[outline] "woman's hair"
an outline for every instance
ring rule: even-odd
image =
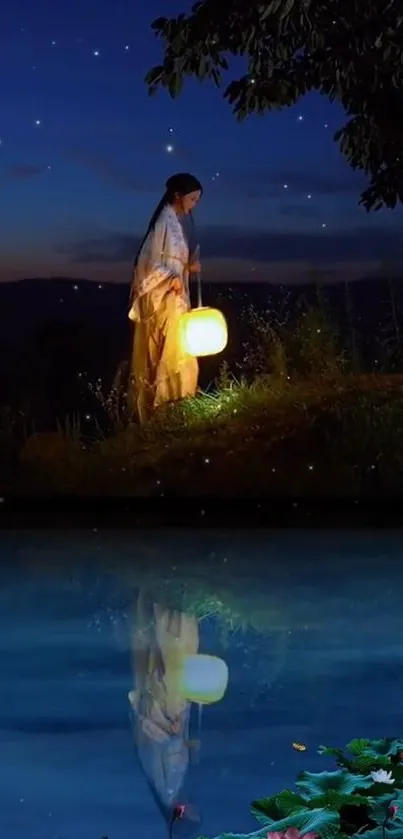
[[[193,192],[199,191],[203,194],[203,187],[199,180],[191,174],[187,173],[177,173],[169,178],[165,185],[165,193],[157,206],[149,222],[146,232],[139,248],[133,265],[136,266],[143,246],[150,232],[154,229],[159,218],[162,212],[167,205],[172,204],[177,196],[185,196]]]

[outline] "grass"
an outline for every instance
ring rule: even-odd
[[[8,485],[13,492],[25,494],[58,493],[143,496],[193,496],[254,497],[258,496],[347,497],[399,492],[403,471],[403,376],[370,375],[314,378],[290,383],[262,377],[249,384],[230,379],[211,394],[202,394],[195,399],[158,415],[144,428],[132,423],[117,428],[111,435],[88,441],[81,436],[79,427],[72,423],[51,433],[30,435],[18,451],[18,465]]]
[[[49,433],[22,432],[6,411],[0,417],[0,447],[7,462],[3,491],[19,495],[92,495],[144,497],[203,496],[233,498],[275,497],[292,498],[360,498],[399,494],[403,475],[403,374],[396,372],[358,373],[350,347],[350,359],[322,304],[304,309],[292,320],[280,312],[259,313],[249,308],[250,342],[244,346],[244,357],[237,377],[224,365],[213,389],[177,406],[159,411],[145,428],[127,420],[126,400],[120,391],[121,383],[104,398],[98,386],[94,401],[101,402],[110,427],[107,433],[95,422],[90,436],[76,416]],[[393,356],[399,358],[399,346]]]

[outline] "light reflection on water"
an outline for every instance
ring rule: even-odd
[[[247,810],[250,801],[290,785],[300,768],[317,769],[326,764],[314,751],[320,743],[341,745],[353,736],[401,735],[403,702],[401,590],[403,581],[402,542],[400,534],[218,534],[173,533],[135,536],[88,534],[2,536],[0,544],[3,569],[0,579],[0,833],[10,839],[117,839],[166,837],[164,825],[135,756],[127,696],[132,687],[130,639],[139,589],[153,590],[156,600],[197,615],[201,651],[222,657],[229,666],[230,682],[224,700],[203,710],[200,755],[188,771],[188,794],[203,814],[203,835],[253,830],[255,825]],[[307,743],[307,753],[299,754],[290,747],[294,739]],[[196,712],[191,727],[197,736]]]

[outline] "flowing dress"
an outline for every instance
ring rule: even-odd
[[[171,206],[166,206],[143,244],[133,275],[131,305],[129,317],[135,324],[131,370],[134,403],[141,423],[147,421],[154,410],[164,403],[172,403],[196,394],[198,382],[198,363],[196,359],[183,352],[179,338],[179,323],[181,315],[189,310],[190,305],[188,264],[189,260],[189,248],[182,226],[176,213]],[[178,277],[182,284],[183,292],[179,294],[172,289],[172,280]]]
[[[163,816],[167,818],[181,795],[189,764],[189,750],[193,745],[189,740],[190,701],[182,698],[178,690],[178,669],[184,656],[197,653],[199,645],[198,626],[195,618],[176,611],[171,611],[151,602],[141,591],[137,603],[136,627],[132,638],[135,690],[128,693],[133,715],[133,727],[136,750],[143,771],[155,800]]]

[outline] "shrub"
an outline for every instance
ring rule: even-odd
[[[362,839],[399,839],[403,834],[403,739],[384,738],[377,740],[357,739],[350,742],[344,749],[319,747],[319,754],[334,757],[338,766],[337,770],[314,773],[303,771],[298,775],[294,790],[286,789],[267,798],[252,802],[251,811],[262,827],[252,834],[254,838],[275,839],[329,839],[355,837]],[[226,833],[215,839],[247,839],[247,835]]]

